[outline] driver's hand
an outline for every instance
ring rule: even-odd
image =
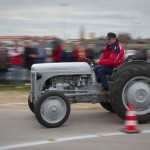
[[[98,59],[94,61],[96,64],[99,64],[100,60]]]

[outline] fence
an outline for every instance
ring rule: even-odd
[[[30,80],[30,71],[25,69],[22,69],[20,72],[19,80],[22,82],[29,82]],[[9,82],[13,81],[13,68],[12,70],[11,68],[7,70],[9,71],[5,73],[4,76],[0,76],[0,81],[7,82],[11,81]]]

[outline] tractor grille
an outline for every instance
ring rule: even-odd
[[[36,98],[36,73],[33,73],[32,71],[31,76],[31,87],[32,97],[35,98]]]

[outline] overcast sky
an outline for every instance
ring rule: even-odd
[[[107,34],[107,32],[114,32],[118,33],[125,32],[130,33],[134,37],[150,38],[150,0],[0,0],[0,35],[50,35],[48,36],[55,35],[61,37],[75,38],[79,36],[79,32],[80,28],[85,28],[85,31],[87,38],[91,32],[95,33],[95,37],[103,36]]]

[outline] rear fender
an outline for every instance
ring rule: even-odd
[[[150,63],[148,62],[136,60],[134,61],[127,62],[120,66],[119,68],[115,69],[114,70],[113,75],[112,73],[111,79],[114,80],[118,77],[120,73],[130,68],[131,67],[136,66],[142,63],[144,65],[150,65]]]

